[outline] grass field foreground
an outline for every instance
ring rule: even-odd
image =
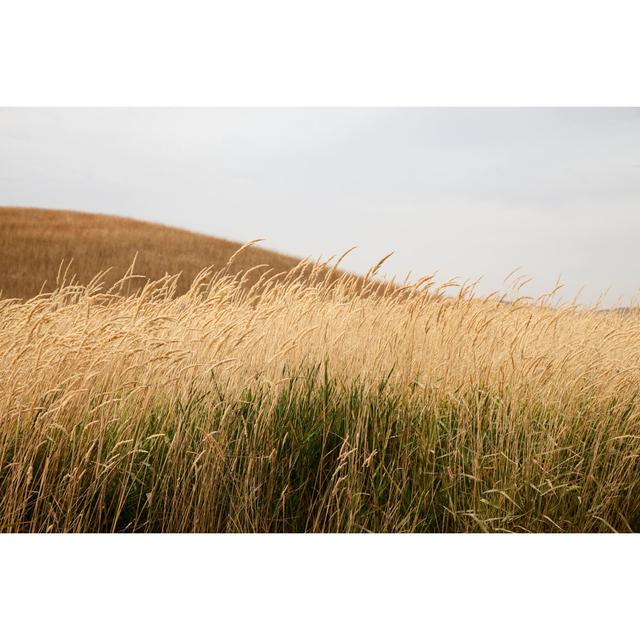
[[[464,288],[449,298],[427,278],[400,287],[376,282],[371,271],[369,285],[347,274],[336,277],[322,265],[303,263],[278,279],[267,273],[247,287],[247,273],[202,271],[185,294],[176,296],[177,278],[166,276],[129,295],[125,292],[133,274],[107,287],[99,275],[86,287],[59,281],[56,291],[25,300],[0,300],[0,532],[156,532],[459,532],[474,531],[591,532],[640,530],[640,316],[550,306],[547,300],[477,298]]]

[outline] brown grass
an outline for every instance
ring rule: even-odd
[[[105,278],[105,284],[112,284],[126,272],[136,256],[136,271],[154,281],[168,274],[182,274],[177,283],[177,293],[184,293],[198,273],[205,267],[221,268],[240,247],[238,243],[160,225],[120,217],[43,209],[0,207],[0,291],[3,298],[29,298],[39,293],[45,283],[45,291],[55,290],[59,268],[63,262],[66,268],[73,259],[67,274],[68,278],[74,275],[80,284],[86,284],[99,272],[108,267],[112,270]],[[286,272],[298,263],[299,259],[253,247],[242,252],[231,267],[231,272],[236,273],[264,263],[276,272]],[[248,282],[255,282],[259,275],[258,269],[248,277]],[[131,288],[139,288],[141,280],[129,282]]]
[[[640,531],[640,317],[549,307],[544,299],[503,304],[497,299],[472,299],[469,291],[453,299],[435,295],[431,280],[401,289],[362,291],[361,282],[347,275],[326,281],[318,268],[303,265],[283,278],[247,288],[240,275],[202,274],[185,295],[175,297],[175,279],[167,278],[129,296],[121,285],[109,293],[97,281],[87,288],[72,286],[23,302],[0,302],[0,531]]]

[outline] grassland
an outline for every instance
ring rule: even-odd
[[[59,281],[57,290],[24,300],[0,300],[0,531],[47,532],[368,532],[589,532],[640,531],[640,320],[637,314],[608,314],[549,305],[547,300],[474,298],[468,289],[446,297],[430,278],[394,287],[374,281],[375,268],[366,282],[327,270],[328,265],[303,263],[278,279],[265,272],[249,284],[245,270],[236,268],[242,252],[223,270],[202,271],[182,293],[175,276],[165,276],[131,292],[132,272],[119,282],[94,280],[85,286]]]
[[[64,264],[77,283],[86,284],[98,273],[107,268],[112,270],[103,277],[105,285],[109,286],[122,276],[135,259],[138,274],[146,276],[128,282],[130,292],[139,289],[145,282],[163,277],[167,274],[180,274],[175,291],[180,294],[186,291],[197,274],[205,267],[222,268],[241,244],[161,225],[120,217],[64,211],[10,207],[0,207],[0,298],[30,298],[43,290],[50,292],[55,289],[60,266]],[[245,271],[260,264],[266,264],[276,272],[288,271],[298,263],[299,259],[253,247],[242,252],[233,263],[233,272]],[[248,282],[254,282],[257,275],[249,273]]]

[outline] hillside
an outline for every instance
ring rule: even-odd
[[[87,283],[99,272],[108,267],[113,268],[106,280],[108,284],[115,281],[124,274],[136,255],[136,271],[154,280],[168,274],[182,273],[178,288],[179,292],[184,292],[195,276],[206,266],[222,267],[241,245],[230,241],[147,222],[114,216],[32,208],[0,207],[0,296],[4,298],[27,298],[38,294],[46,280],[45,291],[54,290],[60,263],[74,259],[68,275],[76,275],[79,283]],[[277,272],[287,271],[298,263],[298,259],[258,248],[252,247],[242,252],[234,262],[232,271],[239,272],[260,264],[267,264]]]

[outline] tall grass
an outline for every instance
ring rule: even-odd
[[[637,316],[550,306],[546,300],[475,298],[463,287],[455,297],[444,296],[430,278],[398,286],[373,280],[375,268],[366,281],[328,271],[325,265],[304,263],[279,279],[265,275],[247,287],[248,273],[202,272],[184,295],[176,295],[176,277],[166,277],[127,295],[127,277],[107,289],[99,276],[86,287],[61,283],[55,292],[24,301],[0,300],[0,531],[130,531],[295,532],[640,531],[640,321]]]

